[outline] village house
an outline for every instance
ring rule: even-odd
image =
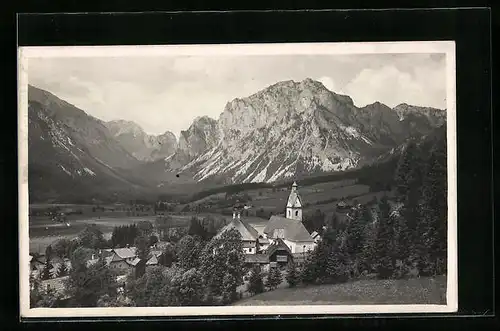
[[[241,212],[244,208],[240,206],[235,206],[233,209],[233,217],[232,221],[222,228],[219,232],[214,238],[219,238],[222,234],[229,230],[233,229],[237,230],[240,234],[242,238],[243,249],[245,254],[256,254],[259,249],[259,242],[258,244],[259,236],[258,231],[245,221],[241,219]]]
[[[158,265],[162,252],[161,250],[157,250],[153,247],[152,247],[147,261],[142,261],[137,255],[137,251],[136,247],[125,247],[125,248],[104,249],[101,252],[107,266],[111,269],[123,274],[131,270],[141,267],[145,264],[145,269]],[[99,260],[99,256],[93,255],[91,259],[87,261],[87,265],[95,264]]]

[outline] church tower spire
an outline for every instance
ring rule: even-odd
[[[298,192],[297,188],[298,186],[296,182],[294,182],[287,202],[286,213],[286,218],[302,221],[302,200]]]

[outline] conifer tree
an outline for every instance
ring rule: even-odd
[[[68,270],[64,261],[62,262],[61,262],[57,270],[57,277],[62,277],[67,275],[68,271]]]
[[[273,290],[277,288],[280,285],[282,281],[282,275],[280,270],[278,266],[270,268],[269,274],[266,280],[266,286],[269,290]]]
[[[287,284],[288,282],[289,287],[295,287],[299,282],[299,276],[295,263],[292,261],[290,261],[287,266],[286,278]]]
[[[328,277],[330,283],[338,283],[345,282],[348,278],[348,258],[345,247],[343,243],[344,233],[339,233],[333,245],[327,260],[326,269]]]
[[[259,265],[255,265],[252,269],[250,274],[248,287],[248,291],[253,295],[258,294],[264,292],[264,285],[261,271],[261,267]]]
[[[52,265],[49,260],[46,260],[44,267],[41,274],[41,278],[42,280],[46,280],[52,278],[51,269],[52,269]]]
[[[375,268],[379,277],[383,279],[392,277],[394,271],[393,252],[394,244],[393,246],[394,238],[394,219],[391,215],[391,207],[386,196],[380,200],[378,220],[376,228],[375,250],[376,254],[375,260],[377,261]]]

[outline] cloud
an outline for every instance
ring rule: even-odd
[[[336,85],[331,77],[324,76],[318,79],[318,81],[322,83],[328,90],[335,92],[337,91]]]
[[[441,109],[445,108],[445,98],[446,94],[445,75],[444,68],[437,70],[433,70],[423,67],[414,68],[414,72],[404,72],[392,65],[387,65],[377,69],[364,69],[343,88],[343,93],[350,95],[357,106],[361,107],[374,102],[379,101],[393,107],[401,103],[406,103],[416,105],[436,107]]]
[[[80,108],[91,115],[103,120],[122,119],[137,122],[147,133],[160,134],[168,130],[178,135],[181,130],[187,129],[195,117],[205,115],[218,119],[226,103],[235,98],[246,97],[279,81],[288,80],[300,81],[306,78],[317,79],[334,92],[350,95],[358,106],[379,101],[391,106],[404,102],[412,104],[443,108],[446,93],[444,56],[423,54],[370,54],[366,55],[334,56],[321,55],[257,56],[188,56],[176,57],[172,56],[139,58],[124,57],[90,58],[30,58],[28,72],[30,84],[47,90]]]

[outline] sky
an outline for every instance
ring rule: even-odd
[[[83,110],[89,114],[105,121],[120,119],[134,121],[150,134],[161,134],[169,130],[178,137],[181,130],[186,130],[197,116],[207,116],[217,119],[227,103],[236,98],[243,98],[280,81],[291,80],[299,81],[309,78],[320,81],[333,92],[349,95],[358,108],[377,101],[392,107],[402,103],[446,109],[446,73],[445,54],[358,54],[354,55],[236,55],[132,57],[92,57],[30,58],[28,64],[28,79],[30,84],[48,91]]]

